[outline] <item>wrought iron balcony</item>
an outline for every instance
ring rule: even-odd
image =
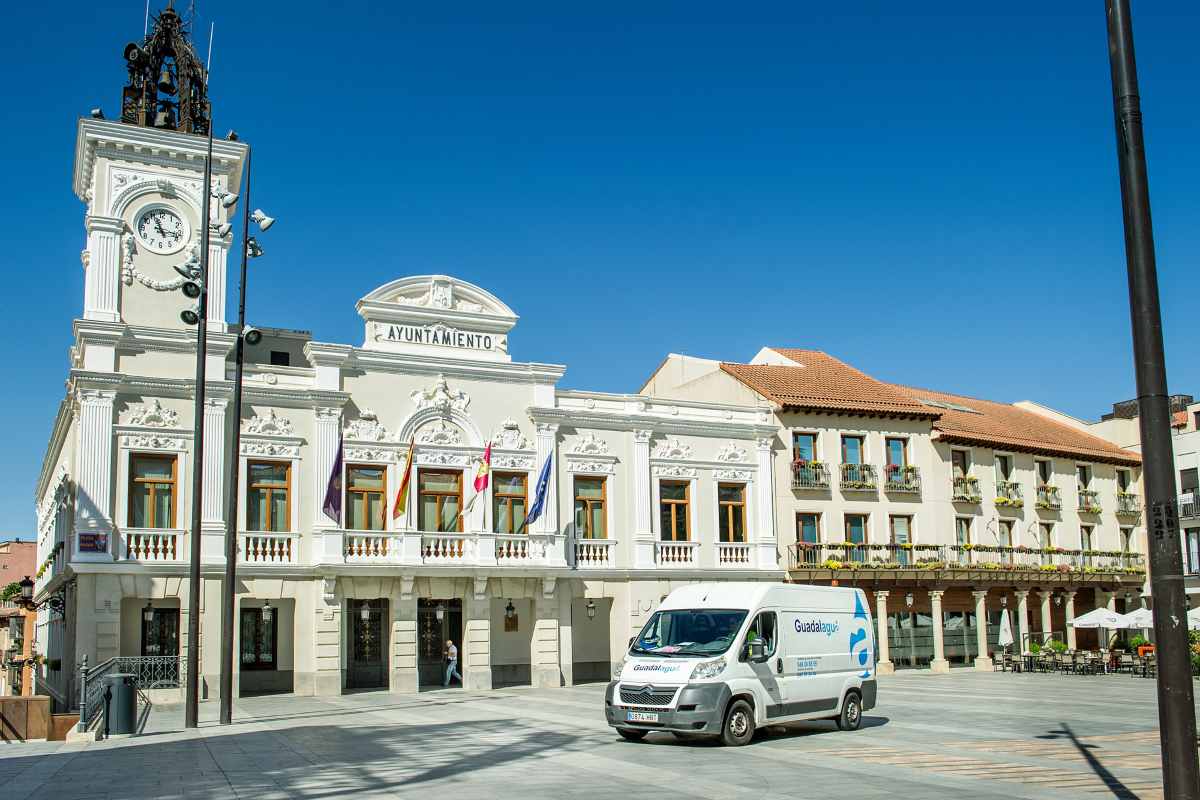
[[[996,485],[996,492],[995,505],[999,508],[1022,508],[1024,504],[1021,487],[1018,483],[1011,481],[998,481]]]
[[[866,464],[841,464],[840,488],[844,491],[864,491],[875,492],[878,487],[878,479],[874,466]]]
[[[911,493],[920,493],[921,489],[920,469],[915,466],[890,465],[885,466],[885,491]]]
[[[830,486],[830,481],[828,469],[825,464],[815,461],[795,461],[792,465],[792,488],[802,490],[827,490]]]
[[[1142,511],[1141,502],[1141,498],[1136,494],[1128,492],[1117,492],[1117,513],[1124,515],[1140,515]]]
[[[1178,516],[1182,519],[1193,519],[1200,518],[1200,491],[1193,490],[1184,494],[1190,499],[1181,499],[1179,502],[1179,512]]]
[[[978,479],[970,476],[961,476],[952,478],[952,499],[955,502],[972,503],[980,503],[982,499]]]
[[[1094,490],[1079,490],[1078,495],[1078,510],[1083,513],[1098,514],[1102,511],[1099,501],[1099,492]]]
[[[1047,484],[1042,484],[1037,487],[1037,496],[1036,505],[1038,509],[1050,511],[1058,511],[1062,509],[1062,504],[1060,491],[1057,487]]]

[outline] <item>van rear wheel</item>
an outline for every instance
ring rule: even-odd
[[[860,695],[855,691],[851,691],[846,695],[841,712],[837,718],[837,725],[840,730],[847,731],[854,731],[860,727],[862,719],[862,707]]]
[[[754,711],[752,707],[746,700],[738,699],[731,704],[726,712],[721,735],[721,742],[727,746],[742,746],[750,742],[754,736],[755,728]]]
[[[624,728],[618,728],[617,731],[622,738],[629,741],[640,741],[644,739],[648,731],[643,730]]]

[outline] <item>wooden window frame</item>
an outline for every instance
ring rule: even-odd
[[[1090,464],[1076,463],[1076,479],[1079,491],[1085,491],[1090,489],[1091,483],[1094,478],[1093,471]],[[1086,482],[1082,479],[1085,474],[1087,478]]]
[[[965,478],[970,476],[972,464],[970,455],[970,451],[959,448],[952,448],[950,461],[952,478],[957,477]],[[960,476],[954,474],[956,457],[960,457],[962,461],[962,475]]]
[[[869,540],[869,533],[870,515],[865,513],[843,513],[844,542],[855,542],[851,537],[850,529],[850,522],[851,518],[860,518],[862,521],[862,526],[863,536],[861,544],[866,544]]]
[[[866,452],[866,437],[859,434],[842,434],[840,440],[840,444],[841,464],[865,465],[867,463]],[[851,439],[859,441],[859,452],[860,460],[857,462],[848,462],[847,457],[846,442]]]
[[[1035,475],[1039,486],[1047,486],[1051,485],[1053,474],[1053,464],[1051,460],[1047,459],[1035,459]],[[1041,466],[1047,464],[1047,474],[1043,476]]]
[[[999,519],[997,522],[997,538],[1003,546],[1013,547],[1013,536],[1014,526],[1011,520]],[[1004,527],[1007,526],[1008,539],[1007,544],[1004,544]]]
[[[253,531],[264,533],[284,533],[291,532],[292,524],[292,461],[287,461],[267,459],[248,459],[246,463],[245,512],[246,525],[249,530],[250,504],[252,493],[255,489],[265,489],[267,493],[265,501],[267,526],[261,531]],[[264,486],[257,485],[252,480],[252,468],[256,465],[281,465],[285,467],[286,477],[286,483],[282,488],[273,484]],[[275,530],[270,527],[272,510],[271,495],[281,489],[285,492],[286,504],[286,526],[281,530]]]
[[[1120,468],[1115,471],[1117,487],[1118,492],[1124,493],[1128,493],[1132,484],[1132,477],[1131,470]]]
[[[812,438],[812,454],[811,461],[819,461],[818,444],[819,438],[817,432],[807,431],[793,431],[792,438],[792,450],[793,462],[799,461],[801,457],[796,442],[797,437],[807,436]]]
[[[889,514],[889,535],[892,545],[909,544],[913,544],[914,534],[913,529],[915,516],[907,514]],[[896,542],[896,535],[895,526],[894,524],[896,519],[906,519],[908,526],[907,532],[908,538],[907,542]]]
[[[261,651],[256,651],[259,659],[253,663],[248,665],[241,660],[244,646],[244,642],[241,637],[242,625],[242,618],[247,615],[257,615],[257,625],[263,625],[261,606],[253,607],[240,607],[238,622],[238,633],[239,637],[237,658],[240,670],[245,671],[277,671],[279,658],[278,643],[278,628],[279,608],[274,606],[271,623],[271,649],[272,661],[268,663],[261,660]]]
[[[463,471],[451,469],[419,468],[417,478],[418,526],[419,530],[424,533],[451,533],[463,531]],[[457,480],[457,494],[436,491],[426,492],[422,490],[421,478],[423,474],[436,475],[455,475]],[[457,497],[459,511],[456,530],[452,531],[441,531],[441,521],[443,517],[443,502],[444,497]],[[438,498],[436,505],[437,523],[436,530],[431,531],[424,528],[424,504],[422,500],[426,495]]]
[[[955,541],[955,545],[959,546],[972,544],[972,517],[955,516],[955,524],[954,529]],[[966,537],[966,541],[959,543],[958,538],[959,522],[965,523]]]
[[[134,452],[129,455],[129,481],[127,501],[127,513],[128,527],[143,529],[176,529],[178,516],[178,472],[179,458],[177,454]],[[156,505],[154,501],[156,494],[153,484],[170,483],[171,517],[170,524],[160,526],[153,524]],[[171,477],[169,481],[159,480],[144,480],[137,478],[136,464],[139,459],[164,462],[171,461]],[[142,484],[151,484],[147,505],[147,525],[138,526],[133,523],[135,489]]]
[[[995,469],[997,481],[1011,482],[1014,469],[1014,461],[1012,455],[1008,453],[994,453]],[[1007,470],[1001,469],[1001,464],[1007,464]]]
[[[572,482],[573,502],[573,511],[578,514],[577,504],[583,503],[585,529],[582,535],[579,531],[575,531],[578,538],[590,540],[607,540],[608,527],[607,522],[607,480],[606,476],[580,475],[575,475]],[[600,498],[583,497],[579,494],[578,487],[580,481],[592,482],[599,481],[601,488]],[[596,537],[592,528],[592,522],[593,506],[599,505],[604,523],[604,537]]]
[[[520,531],[516,530],[524,520],[524,513],[519,521],[513,513],[513,501],[519,499],[528,514],[528,473],[517,471],[503,471],[493,473],[492,526],[494,533],[505,535],[515,535],[519,532],[526,533],[524,529]],[[522,489],[520,494],[499,491],[502,477],[507,478],[519,477],[522,482]],[[498,511],[502,503],[507,504],[508,508],[510,526],[515,530],[503,531],[496,528],[500,517]]]
[[[899,442],[901,446],[901,457],[902,461],[896,465],[903,468],[908,466],[908,459],[909,455],[908,450],[909,440],[904,437],[885,437],[884,448],[885,464],[892,465],[890,460],[891,454],[891,449],[890,444],[893,442]]]
[[[796,529],[796,542],[800,544],[821,544],[821,524],[822,516],[821,512],[799,511],[795,513]],[[814,521],[815,542],[805,542],[802,537],[803,527],[801,520],[802,517],[812,517]]]
[[[350,513],[350,502],[352,494],[366,495],[375,494],[381,494],[382,522],[382,527],[378,529],[369,528],[355,529],[350,530],[363,530],[375,532],[383,532],[387,530],[388,510],[388,472],[387,465],[358,462],[346,464],[345,468],[344,511],[345,518],[344,523],[348,525]],[[381,489],[354,488],[351,479],[351,472],[356,469],[377,469],[382,471],[383,477],[383,484]]]
[[[717,484],[718,512],[721,518],[725,520],[729,536],[733,536],[735,516],[740,514],[742,538],[740,542],[731,538],[727,539],[721,538],[720,525],[718,523],[718,540],[725,543],[746,543],[748,536],[746,510],[746,504],[747,485],[742,482],[736,482],[722,481]],[[741,492],[741,501],[730,501],[722,500],[720,494],[722,488],[738,488]]]
[[[690,498],[691,482],[686,480],[660,480],[659,487],[660,511],[659,516],[661,529],[662,511],[664,506],[669,506],[671,510],[671,531],[660,530],[660,541],[690,542]],[[684,486],[684,500],[676,500],[663,497],[662,490],[663,486]],[[678,516],[680,507],[682,507],[683,519],[683,538],[678,538]],[[670,532],[670,538],[666,537]]]

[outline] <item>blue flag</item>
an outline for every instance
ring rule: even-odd
[[[342,522],[341,518],[343,495],[342,487],[343,471],[343,441],[339,441],[338,451],[331,471],[323,504],[323,511],[334,523],[340,526]]]
[[[535,498],[526,517],[521,526],[521,530],[525,529],[540,517],[544,509],[550,474],[552,455],[548,456],[539,476],[535,492]]]

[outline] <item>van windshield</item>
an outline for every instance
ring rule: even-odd
[[[672,610],[655,612],[634,641],[630,649],[630,653],[665,657],[706,656],[721,654],[730,648],[747,614],[747,610],[729,609],[703,609],[699,610]]]

